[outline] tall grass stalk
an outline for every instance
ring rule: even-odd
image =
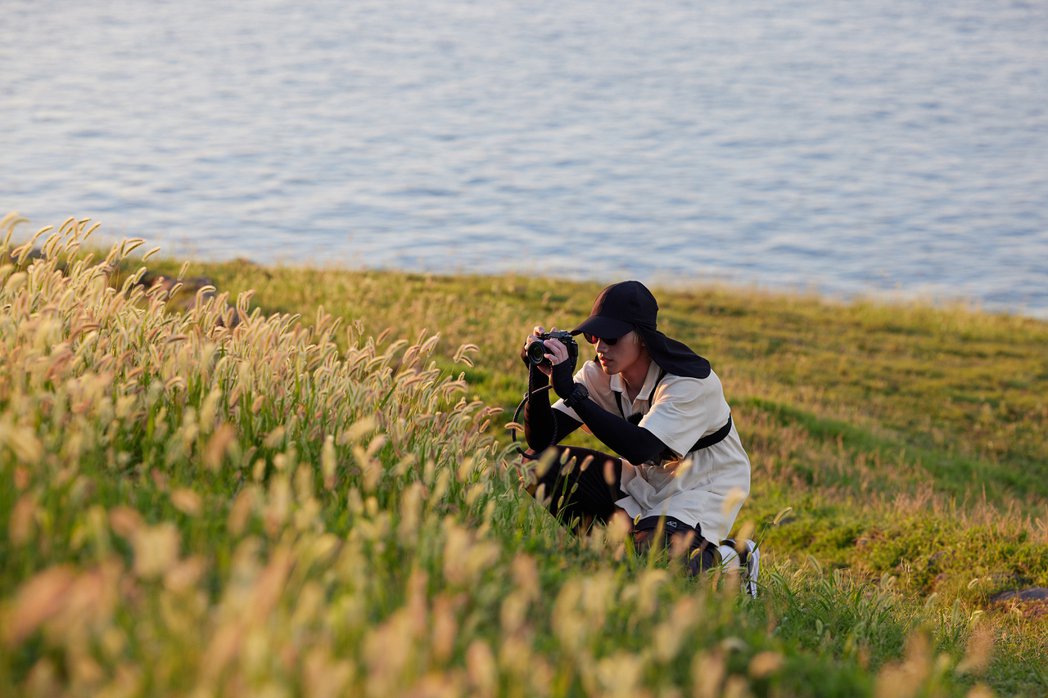
[[[1038,638],[1029,618],[990,622],[964,596],[915,602],[895,575],[826,569],[816,558],[802,565],[791,555],[770,556],[759,603],[740,596],[736,579],[688,579],[674,559],[634,556],[625,531],[610,527],[585,540],[573,539],[520,491],[510,449],[498,433],[503,405],[480,399],[471,378],[498,383],[477,356],[490,339],[454,327],[461,342],[444,352],[440,336],[419,330],[370,332],[366,318],[312,307],[307,316],[254,306],[251,293],[202,286],[188,309],[175,304],[178,286],[140,284],[147,271],[130,256],[141,240],[121,242],[103,254],[86,250],[91,222],[76,219],[15,246],[10,215],[0,228],[0,468],[0,685],[14,695],[520,695],[959,695],[990,681],[1005,689],[1033,691],[1044,684],[1023,656],[993,672],[1002,631]],[[786,510],[757,527],[760,536],[791,546]],[[746,514],[749,525],[765,519],[759,506]],[[770,425],[758,427],[758,440],[776,438]],[[858,446],[842,443],[838,458]]]

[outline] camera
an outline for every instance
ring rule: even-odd
[[[579,351],[578,345],[569,331],[554,331],[537,335],[538,341],[532,342],[527,348],[527,358],[530,363],[536,365],[550,365],[545,356],[546,350],[545,340],[558,339],[568,349],[568,361],[573,367],[576,363]]]

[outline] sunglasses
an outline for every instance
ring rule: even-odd
[[[619,340],[619,338],[602,338],[595,335],[584,333],[583,335],[587,342],[591,344],[595,344],[602,340],[607,346],[614,346]]]

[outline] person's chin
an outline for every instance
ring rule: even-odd
[[[613,368],[614,362],[608,362],[600,361],[599,364],[602,370],[608,375],[614,375]]]

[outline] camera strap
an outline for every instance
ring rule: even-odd
[[[627,421],[636,426],[644,415],[641,413],[637,413],[627,416],[623,407],[621,391],[612,390],[611,392],[615,397],[615,402],[619,410],[622,417]],[[653,397],[656,389],[667,373],[665,370],[660,370],[659,374],[650,392],[650,396]]]

